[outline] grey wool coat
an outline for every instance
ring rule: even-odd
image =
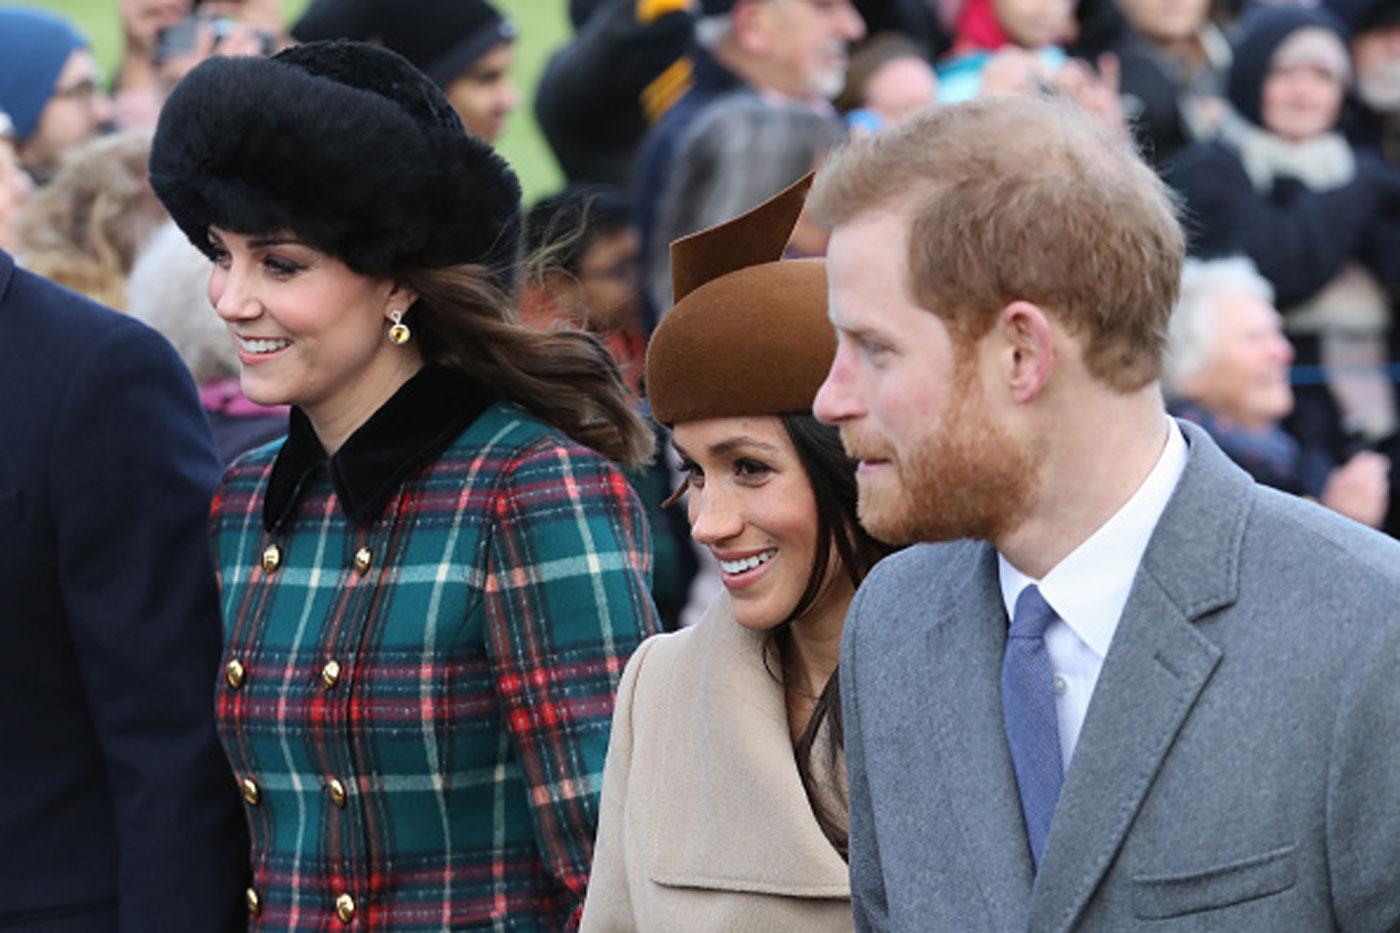
[[[764,635],[743,628],[734,620],[727,596],[720,598],[695,627],[646,640],[630,659],[618,693],[602,791],[599,833],[581,928],[585,931],[706,931],[732,933],[783,931],[850,931],[853,927],[846,865],[820,830],[798,778],[782,687],[764,666],[761,652]]]
[[[1100,675],[1060,797],[1038,875],[1033,873],[1001,716],[999,684],[1007,624],[992,546],[974,541],[914,547],[879,564],[858,592],[846,626],[841,665],[851,803],[851,876],[856,923],[860,929],[990,931],[1400,930],[1400,544],[1313,505],[1256,485],[1196,427],[1181,424],[1190,448],[1185,471],[1149,543]]]

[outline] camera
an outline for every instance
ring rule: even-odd
[[[226,37],[241,25],[237,19],[221,16],[213,17],[198,13],[193,13],[178,23],[160,30],[153,58],[157,66],[172,59],[192,53],[195,49],[201,27],[207,25],[212,28],[215,52]],[[262,56],[270,54],[273,48],[274,37],[260,31],[255,34],[260,38]]]

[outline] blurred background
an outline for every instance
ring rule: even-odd
[[[496,147],[512,164],[520,176],[527,203],[560,188],[564,179],[539,130],[528,102],[532,100],[540,74],[551,52],[563,43],[571,33],[568,18],[568,4],[562,0],[496,0],[495,5],[518,26],[519,34],[515,46],[513,76],[525,103],[513,115]],[[28,0],[23,4],[0,0],[0,7],[23,5],[50,9],[71,18],[91,40],[97,60],[108,75],[114,70],[121,55],[122,42],[117,0]],[[310,0],[282,0],[284,20],[290,24],[303,10]]]

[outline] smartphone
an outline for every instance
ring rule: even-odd
[[[192,53],[195,49],[201,27],[207,24],[213,28],[214,50],[239,24],[237,20],[225,16],[212,17],[194,12],[178,23],[160,30],[153,58],[155,64],[160,65],[171,59]],[[266,55],[272,51],[273,37],[259,32],[262,46],[261,54]]]

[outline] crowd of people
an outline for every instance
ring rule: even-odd
[[[0,927],[39,931],[287,929],[1129,929],[1163,920],[1227,929],[1400,929],[1400,624],[1400,501],[1390,482],[1400,429],[1400,0],[570,0],[571,36],[551,55],[530,103],[566,184],[526,205],[515,171],[494,147],[524,100],[513,74],[517,25],[487,0],[314,0],[290,23],[275,0],[121,0],[122,54],[109,81],[75,24],[41,7],[0,7],[0,396],[9,456],[0,462],[0,601],[11,607],[5,675]]]

